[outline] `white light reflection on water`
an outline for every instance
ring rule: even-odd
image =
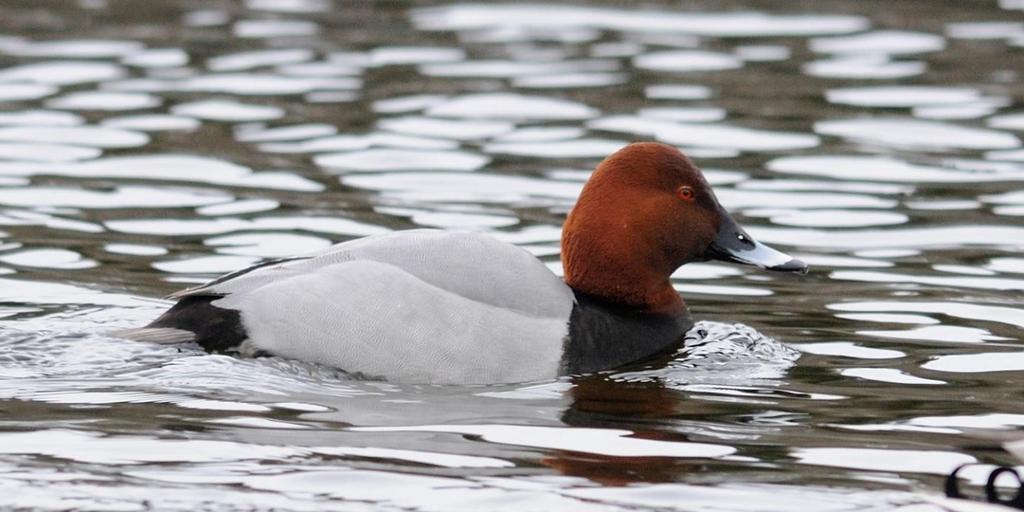
[[[192,191],[150,187],[127,186],[117,188],[110,192],[92,191],[74,188],[34,187],[19,188],[15,187],[0,189],[0,204],[10,206],[96,208],[158,208],[188,206],[201,206],[222,203],[231,200],[231,196],[227,196],[220,193],[198,193]]]
[[[452,138],[463,140],[484,139],[502,135],[510,131],[516,126],[512,123],[502,122],[466,120],[450,120],[422,117],[413,117],[394,118],[381,121],[380,127],[385,130],[419,136]]]
[[[1024,370],[1024,352],[993,352],[989,353],[982,353],[940,356],[929,362],[924,364],[922,368],[938,371],[960,373],[980,373],[1018,371]]]
[[[957,247],[978,245],[1020,247],[1024,242],[1016,242],[1024,239],[1024,228],[1013,226],[952,226],[929,228],[900,228],[881,230],[861,230],[831,231],[804,229],[793,229],[758,227],[749,230],[759,239],[768,241],[808,247],[829,248],[928,248]]]
[[[84,121],[81,117],[73,113],[44,110],[28,110],[24,111],[0,112],[0,125],[41,125],[66,126],[82,124]]]
[[[79,39],[81,40],[74,40],[39,41],[35,42],[23,41],[3,46],[1,51],[6,54],[23,57],[82,58],[84,59],[121,57],[139,52],[144,48],[144,44],[134,41],[122,40]]]
[[[277,119],[284,115],[283,111],[278,107],[247,104],[229,100],[206,100],[197,102],[178,104],[170,111],[176,115],[214,121],[225,121],[242,122],[265,121]]]
[[[266,66],[297,63],[311,60],[315,54],[311,50],[297,48],[293,49],[267,50],[235,53],[217,56],[207,60],[207,67],[213,71],[226,72],[241,71]]]
[[[978,128],[972,128],[946,123],[895,118],[865,118],[822,121],[815,123],[815,131],[820,134],[846,138],[860,142],[892,147],[926,150],[937,150],[951,148],[976,149],[1004,149],[1020,147],[1021,143],[1017,137],[1008,133]]]
[[[628,116],[612,116],[590,122],[588,126],[593,129],[629,133],[653,137],[666,143],[698,147],[731,148],[747,151],[776,151],[808,148],[818,146],[818,137],[807,134],[769,132],[725,125],[676,123],[665,121],[657,121],[647,118]]]
[[[0,143],[0,160],[7,160],[37,162],[65,162],[90,159],[100,156],[103,152],[98,148],[88,148],[79,146],[17,142],[17,143]]]
[[[840,371],[841,375],[875,382],[888,383],[907,385],[938,385],[947,384],[946,381],[922,378],[908,374],[899,370],[888,368],[848,368]]]
[[[15,266],[51,268],[56,269],[74,269],[91,268],[97,266],[97,262],[87,259],[83,259],[81,255],[72,251],[61,249],[32,249],[0,254],[0,262]]]
[[[315,163],[325,168],[341,171],[406,171],[429,170],[472,171],[480,168],[490,161],[487,157],[466,152],[450,151],[417,151],[397,149],[371,149],[347,153],[330,153],[319,155],[313,159]]]
[[[54,86],[43,84],[19,83],[11,84],[0,84],[0,101],[10,102],[36,99],[51,95],[59,89]]]
[[[65,95],[48,100],[45,104],[48,108],[70,110],[83,110],[114,111],[148,109],[159,106],[163,101],[159,98],[150,94],[140,93],[116,92],[79,92]]]
[[[114,64],[98,62],[62,61],[47,61],[0,69],[0,81],[25,82],[62,86],[105,81],[121,78],[124,74],[123,68]]]
[[[0,128],[0,141],[25,142],[30,143],[39,142],[60,143],[103,148],[125,148],[141,146],[149,142],[150,138],[144,134],[132,131],[94,126],[76,126],[46,127],[33,126],[29,127],[12,127]]]
[[[742,67],[743,61],[733,55],[711,52],[687,50],[670,51],[651,53],[639,56],[634,59],[634,65],[640,68],[658,71],[679,72],[700,72],[735,69]]]
[[[946,451],[897,450],[887,449],[845,448],[802,448],[794,451],[793,455],[800,463],[816,465],[836,466],[854,469],[879,470],[920,473],[928,473],[942,475],[947,474],[961,464],[976,462],[975,458],[968,455]]]
[[[804,64],[802,69],[806,74],[817,77],[839,79],[870,80],[886,80],[911,77],[922,74],[927,70],[927,65],[919,61],[909,61],[905,60],[893,61],[885,54],[855,54],[813,61]]]
[[[823,176],[841,179],[850,179],[888,182],[927,183],[957,183],[987,181],[999,182],[1024,181],[1024,169],[1016,170],[1005,169],[967,170],[948,167],[919,165],[892,158],[848,155],[791,156],[774,159],[767,164],[768,168],[777,172]]]
[[[169,130],[192,131],[200,127],[200,121],[191,117],[168,115],[146,115],[134,115],[110,118],[103,120],[102,125],[114,128],[118,128],[127,130],[148,131],[162,131]]]
[[[537,142],[507,142],[491,144],[484,146],[483,150],[489,153],[513,155],[529,157],[552,158],[601,158],[616,151],[624,146],[624,141],[601,139],[576,139],[567,141]]]
[[[925,105],[968,103],[980,99],[980,91],[970,88],[911,86],[890,86],[882,87],[846,88],[829,90],[826,95],[827,100],[833,103],[872,107],[909,107]]]
[[[964,302],[910,302],[888,301],[872,302],[847,302],[828,304],[829,309],[841,311],[869,311],[890,312],[894,311],[907,312],[936,313],[963,319],[977,320],[1004,323],[1024,328],[1024,310],[1010,307],[973,304]]]
[[[472,61],[422,66],[419,71],[427,76],[450,77],[480,77],[501,78],[549,76],[565,76],[570,73],[586,72],[617,71],[620,67],[613,61],[603,61],[599,60],[575,62],[523,62],[492,60],[490,61]]]
[[[453,6],[421,9],[413,12],[413,20],[421,28],[431,30],[470,30],[512,25],[555,28],[592,27],[623,31],[635,31],[676,32],[724,37],[742,37],[827,34],[853,32],[866,28],[867,20],[856,16],[812,15],[808,16],[773,16],[756,13],[682,13],[667,11],[643,11],[591,8],[561,5],[547,6],[542,5],[504,6],[455,5]]]
[[[151,154],[142,156],[110,157],[80,163],[55,165],[35,165],[0,161],[0,175],[21,176],[62,176],[70,178],[104,178],[151,181],[178,181],[204,183],[216,185],[302,191],[319,191],[323,187],[319,184],[295,174],[275,171],[255,173],[249,168],[226,161],[184,154],[166,155]]]
[[[442,117],[499,119],[560,120],[574,120],[591,118],[598,115],[598,111],[584,104],[547,97],[523,96],[512,94],[474,94],[454,98],[429,107],[426,114]]]
[[[618,457],[696,457],[701,458],[720,457],[734,453],[735,449],[727,446],[695,443],[676,443],[664,441],[641,439],[630,437],[631,431],[591,429],[571,429],[531,426],[477,425],[427,425],[400,427],[367,427],[352,429],[367,432],[435,432],[479,436],[483,441],[501,444],[554,449]]]
[[[904,357],[905,353],[894,350],[880,349],[861,346],[851,342],[824,342],[820,343],[793,345],[803,352],[819,355],[826,355],[839,356],[860,359],[892,359]]]
[[[834,54],[886,54],[893,55],[922,53],[942,50],[945,46],[945,39],[940,35],[925,33],[901,31],[877,31],[861,34],[837,37],[812,38],[808,44],[812,51]]]

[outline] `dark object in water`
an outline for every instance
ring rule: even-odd
[[[1024,484],[1019,473],[1015,469],[1008,467],[1000,466],[990,473],[984,487],[986,502],[1014,508],[1024,510]],[[1018,489],[1012,499],[1005,499],[1001,498],[996,488],[995,483],[998,477],[1005,473],[1010,473],[1018,480]],[[947,478],[945,484],[945,495],[950,498],[969,499],[960,492],[957,475],[963,468],[973,464],[965,464],[956,468]]]

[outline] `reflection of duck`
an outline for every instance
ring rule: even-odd
[[[654,380],[626,385],[599,374],[573,377],[573,387],[568,393],[573,402],[562,414],[561,421],[574,428],[630,429],[630,438],[678,443],[689,441],[683,434],[665,432],[656,428],[639,431],[634,430],[638,422],[656,424],[661,420],[678,415],[686,398],[680,392],[668,388],[660,381]],[[678,481],[682,474],[699,470],[701,465],[709,463],[707,456],[694,459],[678,457],[624,455],[610,456],[593,453],[583,453],[559,450],[541,459],[541,463],[567,476],[582,477],[605,486],[624,486],[639,482],[653,483]]]
[[[634,143],[609,156],[596,168],[565,223],[562,238],[563,282],[527,252],[483,234],[426,230],[405,231],[347,242],[314,254],[259,264],[171,296],[180,301],[146,328],[120,332],[121,337],[166,343],[196,341],[210,351],[288,357],[331,365],[356,374],[407,382],[470,383],[527,381],[610,368],[648,357],[674,347],[692,324],[686,306],[669,281],[671,273],[687,262],[715,259],[755,265],[772,270],[805,272],[805,264],[752,240],[722,208],[700,171],[676,148],[656,143]]]

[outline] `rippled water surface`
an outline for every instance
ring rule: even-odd
[[[960,463],[1013,464],[999,444],[1024,430],[1024,144],[1024,4],[1018,0],[784,3],[750,0],[672,4],[468,4],[270,0],[227,1],[5,0],[0,15],[0,508],[103,510],[877,510],[930,511],[943,475]],[[676,357],[610,373],[511,386],[433,387],[352,380],[332,369],[272,358],[249,360],[207,355],[194,347],[133,344],[104,336],[105,331],[144,324],[168,305],[158,297],[259,260],[315,250],[360,236],[417,227],[482,230],[524,247],[557,269],[561,222],[596,161],[628,142],[645,138],[677,145],[698,160],[724,203],[754,236],[801,257],[814,267],[808,276],[779,275],[716,263],[687,265],[674,280],[700,322]],[[980,466],[965,476],[978,484],[987,472]]]

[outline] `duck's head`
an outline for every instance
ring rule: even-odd
[[[576,290],[602,299],[652,312],[670,313],[685,310],[683,302],[670,283],[669,276],[683,264],[696,261],[719,260],[752,265],[773,271],[806,272],[807,266],[802,262],[756,241],[742,229],[722,207],[699,169],[675,147],[657,143],[632,143],[611,155],[599,164],[580,194],[578,201],[565,222],[562,237],[562,259],[566,282]]]

